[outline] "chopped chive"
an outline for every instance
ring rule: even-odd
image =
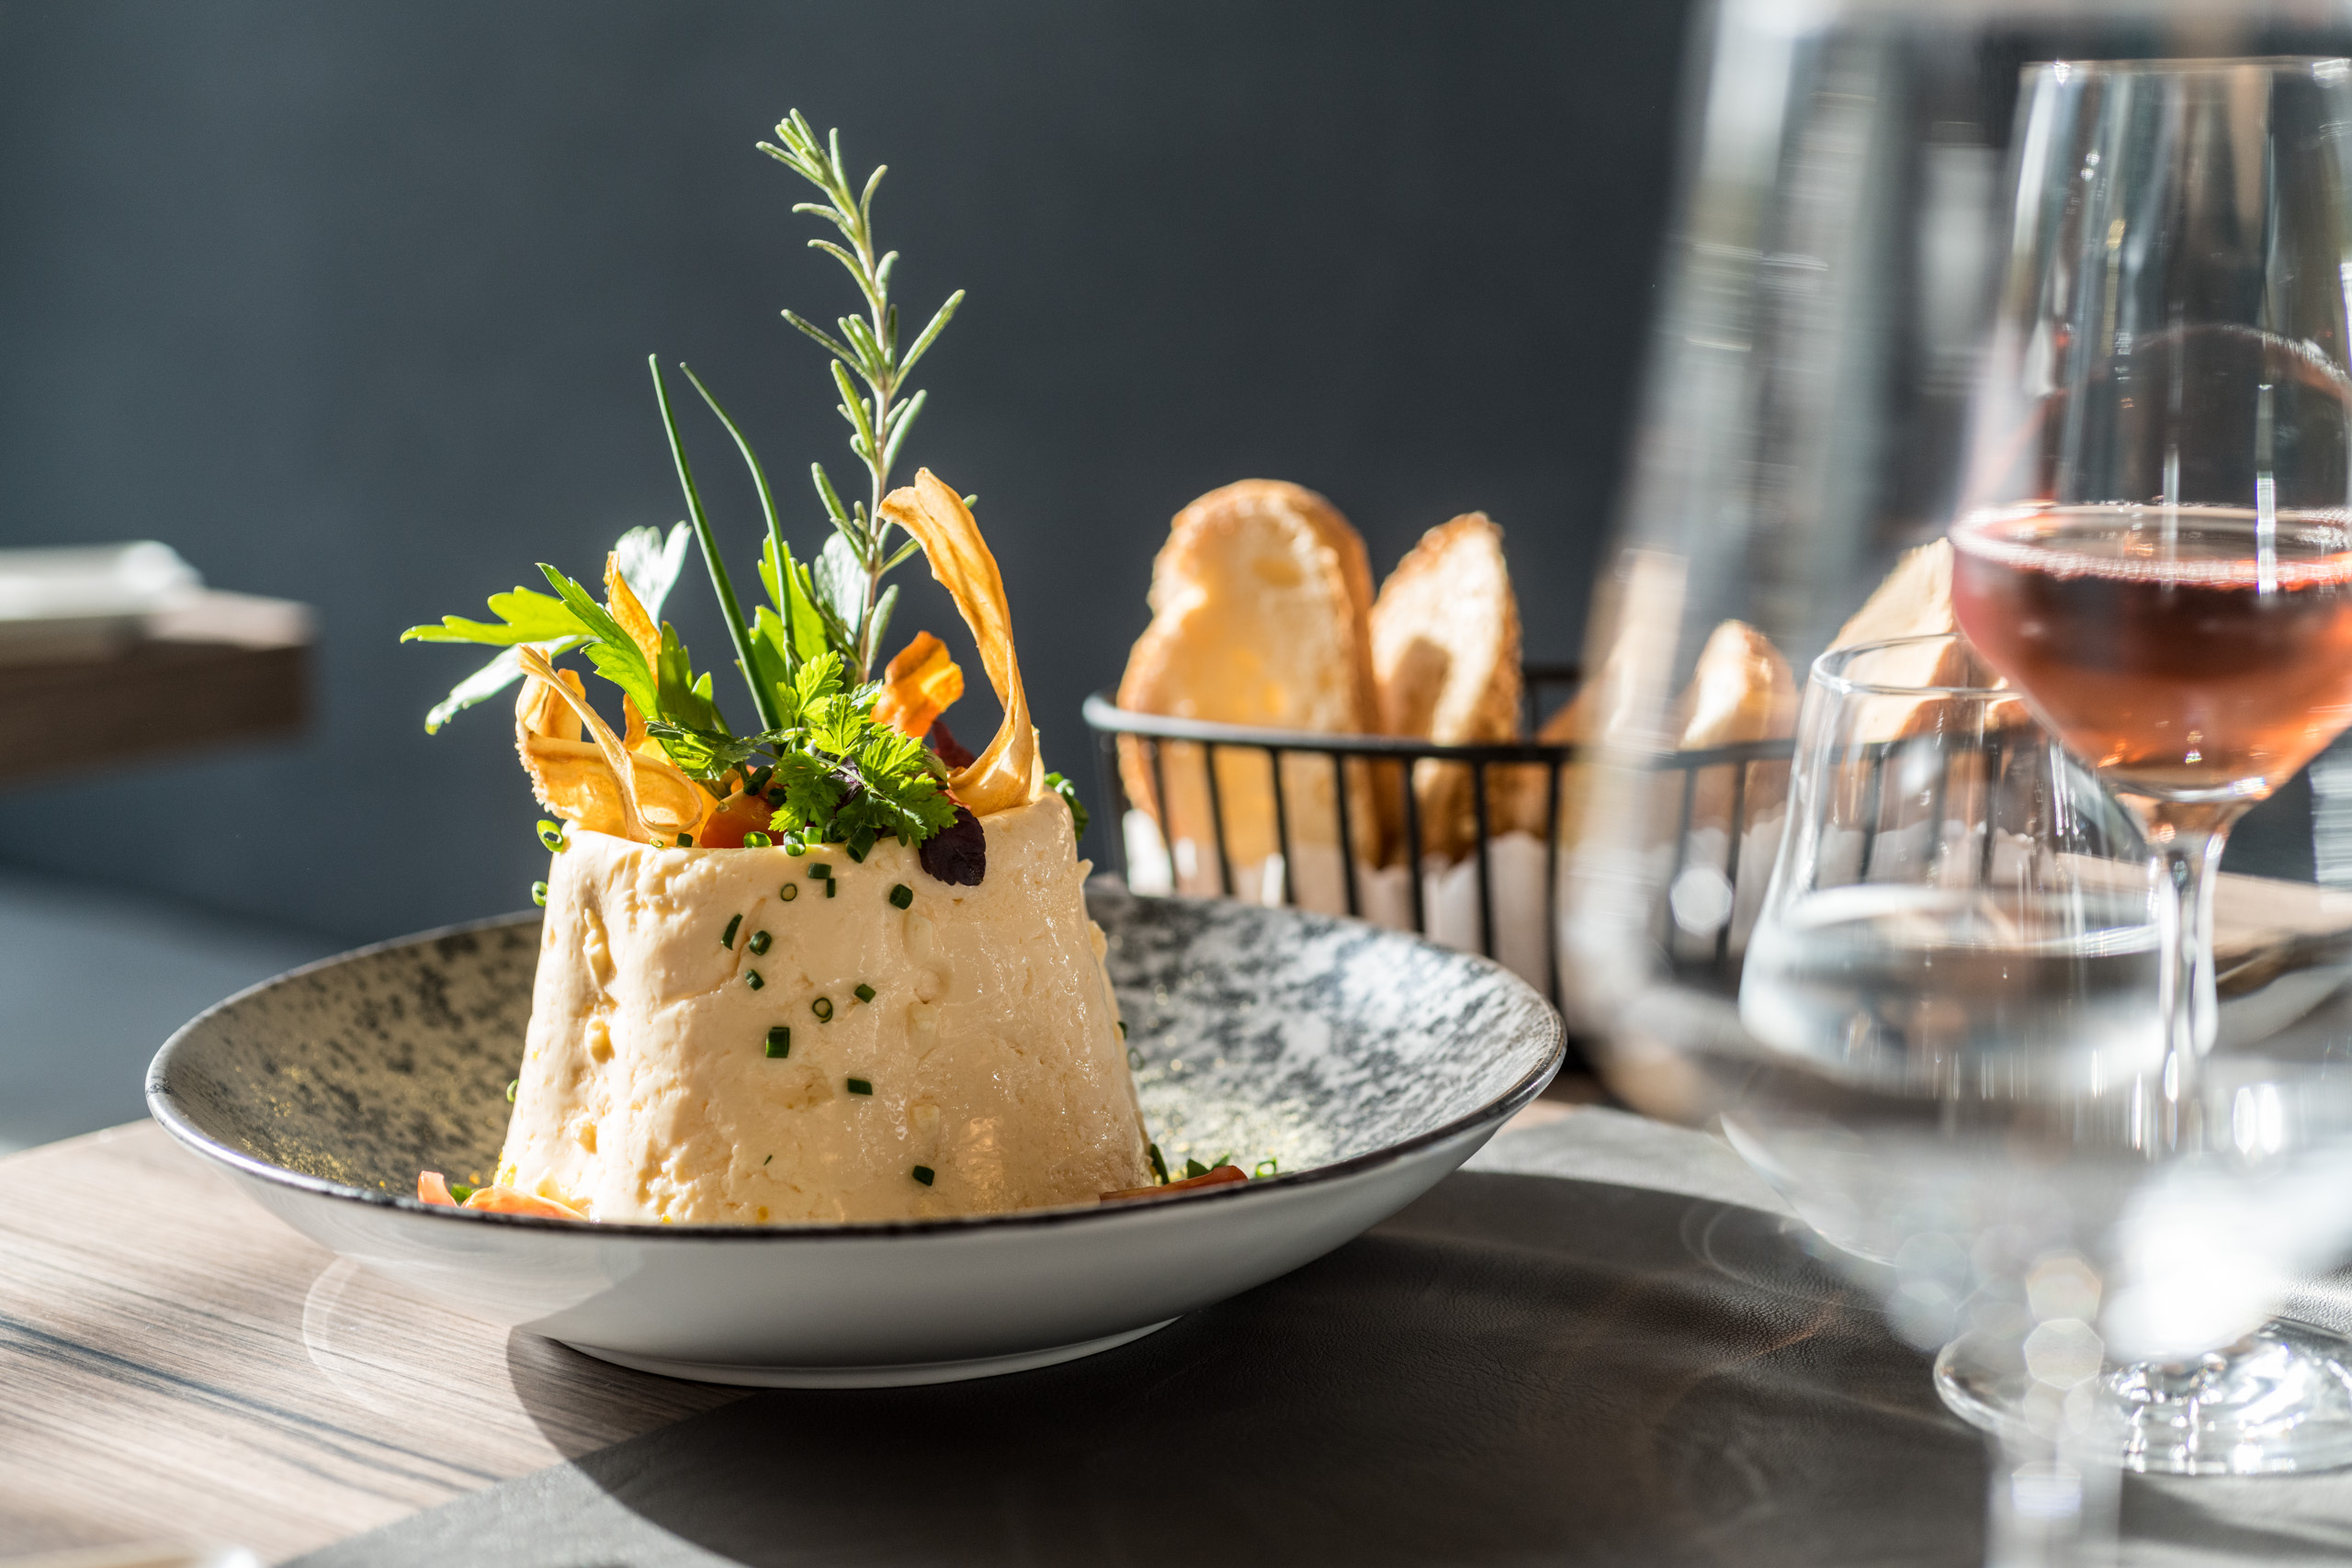
[[[846,1079],[847,1091],[854,1096],[870,1096],[874,1093],[871,1082],[862,1078],[851,1077]]]
[[[788,1026],[770,1026],[766,1032],[765,1043],[765,1056],[772,1059],[788,1058],[790,1048],[790,1030]]]
[[[1122,1020],[1117,1021],[1116,1025],[1120,1038],[1124,1041],[1127,1038],[1128,1033],[1127,1027],[1125,1021]]]
[[[722,938],[722,947],[731,951],[742,919],[741,915],[738,913],[730,919],[726,927]]]
[[[694,847],[694,840],[691,833],[682,832],[677,835],[676,847],[683,848]]]
[[[537,906],[544,908],[548,901],[549,890],[548,883],[542,881],[535,881],[531,886],[531,896],[533,903]]]
[[[888,896],[888,903],[900,909],[905,909],[910,907],[913,897],[912,890],[907,885],[898,884],[891,887]]]
[[[769,835],[758,830],[747,830],[743,838],[743,847],[755,848],[771,847],[772,840]]]
[[[537,835],[543,846],[552,852],[561,852],[567,846],[568,841],[558,823],[548,819],[539,819],[537,824]]]
[[[768,931],[763,930],[754,932],[747,942],[747,950],[755,955],[763,955],[768,952],[772,942],[772,937]]]
[[[754,969],[747,969],[745,973],[746,982],[752,989],[756,990],[763,987],[764,982],[760,973]]]
[[[1275,1158],[1270,1157],[1258,1163],[1252,1173],[1254,1178],[1265,1178],[1278,1174],[1278,1164]]]
[[[1196,1158],[1188,1158],[1184,1169],[1184,1175],[1188,1179],[1207,1174],[1211,1168],[1203,1164]]]
[[[513,1104],[515,1100],[519,1085],[519,1079],[511,1080],[506,1089],[505,1097],[508,1102]]]
[[[833,874],[833,868],[829,863],[818,862],[808,867],[805,874],[809,879],[830,879]]]
[[[464,1204],[478,1189],[473,1186],[463,1182],[450,1181],[446,1184],[451,1196],[460,1205]]]
[[[872,1002],[876,993],[869,984],[860,983],[853,992],[860,1002]]]
[[[910,1173],[916,1181],[927,1187],[932,1186],[935,1179],[935,1173],[933,1168],[922,1165],[915,1165]]]
[[[838,884],[829,877],[825,882],[825,896],[829,898],[836,897],[838,893]]]
[[[788,855],[795,857],[800,857],[807,852],[805,845],[797,840],[787,840],[784,846]]]
[[[844,852],[853,863],[863,863],[865,857],[865,852],[854,845],[844,845]]]
[[[783,901],[792,901],[797,898],[798,893],[797,885],[788,884],[783,886],[780,891],[780,897]]]
[[[772,1162],[774,1156],[771,1154],[764,1157],[763,1163],[763,1167]]]
[[[1167,1184],[1170,1180],[1168,1169],[1163,1156],[1156,1143],[1148,1143],[1148,1153],[1150,1166],[1159,1183]]]
[[[813,1013],[821,1021],[830,1021],[833,1016],[833,1006],[829,998],[820,996],[813,999],[810,1005]]]

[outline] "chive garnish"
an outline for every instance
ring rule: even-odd
[[[854,993],[859,1001],[871,1003],[876,993],[869,984],[861,983],[854,988]]]
[[[531,886],[531,896],[533,903],[537,906],[544,908],[547,904],[549,891],[548,884],[544,881],[535,881]]]
[[[511,1080],[506,1089],[505,1097],[508,1102],[513,1104],[515,1100],[519,1085],[519,1079]]]
[[[683,848],[694,847],[694,840],[691,833],[681,832],[677,835],[676,847]]]
[[[780,1059],[788,1057],[790,1047],[790,1030],[788,1026],[778,1025],[770,1027],[766,1032],[764,1053],[767,1058]]]
[[[768,931],[763,930],[754,932],[747,942],[747,948],[753,955],[764,955],[770,948],[772,938]]]
[[[459,1205],[464,1204],[477,1190],[474,1186],[463,1182],[450,1181],[446,1184],[451,1196]]]
[[[759,848],[771,847],[772,840],[769,835],[758,830],[747,830],[743,838],[743,847]]]
[[[745,973],[747,983],[752,989],[756,990],[763,987],[764,982],[760,973],[754,969],[747,969]]]
[[[763,1163],[763,1167],[772,1162],[774,1156],[771,1154],[764,1157]]]
[[[743,917],[739,913],[730,919],[726,927],[722,938],[722,947],[731,951]]]
[[[935,1179],[935,1173],[933,1168],[922,1165],[912,1166],[910,1174],[915,1180],[927,1187],[932,1186]]]
[[[865,858],[865,852],[854,844],[844,845],[844,852],[853,863],[863,863]]]
[[[784,846],[788,855],[795,857],[800,857],[807,852],[805,845],[797,840],[787,840]]]
[[[798,893],[797,885],[787,884],[781,886],[780,897],[783,901],[792,901],[797,898]]]
[[[1207,1174],[1211,1168],[1204,1165],[1196,1158],[1187,1158],[1183,1175],[1188,1179]]]
[[[1278,1174],[1278,1164],[1276,1158],[1271,1157],[1257,1163],[1252,1174],[1254,1178],[1265,1178]]]
[[[833,1006],[829,998],[820,996],[813,999],[810,1005],[812,1011],[820,1021],[830,1021],[833,1016]]]
[[[1123,1019],[1116,1022],[1119,1036],[1123,1041],[1126,1039],[1128,1033],[1127,1027]]]
[[[873,1092],[872,1084],[868,1080],[854,1077],[846,1078],[847,1091],[854,1096],[871,1096]]]
[[[910,908],[913,897],[912,890],[907,885],[899,884],[892,886],[888,896],[888,901],[891,905],[902,910]]]
[[[1148,1143],[1148,1155],[1151,1168],[1159,1183],[1166,1184],[1170,1180],[1164,1158],[1156,1143]]]
[[[552,852],[560,852],[567,847],[567,841],[559,824],[549,819],[539,819],[537,824],[537,835],[543,846]]]
[[[811,879],[830,879],[833,874],[833,868],[829,863],[818,862],[807,868],[805,874]]]
[[[825,896],[829,898],[836,897],[838,893],[838,884],[828,877],[825,882]]]

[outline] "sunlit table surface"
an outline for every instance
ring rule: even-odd
[[[0,1158],[0,1557],[143,1542],[245,1548],[261,1562],[558,1568],[740,1563],[1442,1563],[1973,1564],[1982,1560],[1980,1444],[1932,1395],[1927,1359],[1890,1337],[1877,1311],[1813,1258],[1771,1194],[1714,1139],[1606,1110],[1543,1101],[1421,1202],[1325,1259],[1120,1350],[1043,1371],[920,1390],[749,1392],[640,1376],[432,1305],[355,1269],[277,1223],[148,1123],[123,1127]],[[2339,1561],[2352,1550],[2352,1475],[2129,1483],[2126,1562],[2147,1564]]]

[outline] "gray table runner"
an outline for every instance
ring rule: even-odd
[[[1981,1562],[1981,1445],[1933,1396],[1927,1359],[1891,1338],[1873,1306],[1812,1258],[1767,1188],[1711,1138],[1590,1109],[1503,1134],[1466,1170],[1366,1236],[1309,1267],[1114,1352],[1036,1372],[922,1390],[771,1391],[304,1557],[304,1568],[683,1568],[711,1564],[1217,1564],[1238,1568],[1311,1563],[1953,1564]],[[2261,1481],[2132,1482],[2125,1496],[2128,1563],[2341,1562],[2352,1551],[2352,1475]]]

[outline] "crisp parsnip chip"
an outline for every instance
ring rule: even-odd
[[[629,586],[621,571],[618,552],[608,552],[605,576],[607,611],[636,644],[650,666],[658,666],[662,645],[661,631]]]
[[[588,702],[576,674],[556,671],[541,650],[525,646],[520,653],[524,668],[537,682],[518,703],[518,750],[544,801],[561,814],[567,802],[593,803],[598,796],[591,766],[577,739],[550,734],[552,711],[559,702],[594,739],[595,757],[616,800],[621,834],[640,840],[674,842],[679,834],[697,831],[714,804],[710,796],[665,758],[632,753]],[[546,694],[536,704],[531,699],[543,687]]]
[[[1031,804],[1040,788],[1035,734],[1022,685],[1004,591],[997,565],[960,495],[924,468],[912,485],[893,491],[882,502],[881,513],[904,528],[922,545],[933,576],[950,592],[972,633],[1004,715],[998,732],[971,765],[950,774],[949,788],[956,797],[978,817]]]

